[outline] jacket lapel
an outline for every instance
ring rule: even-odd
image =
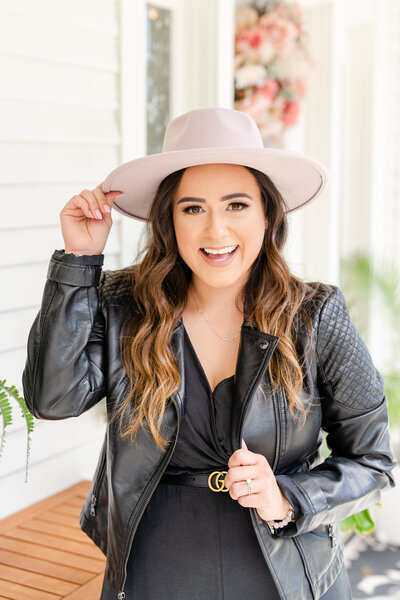
[[[185,407],[184,399],[185,397],[185,380],[184,357],[184,336],[183,321],[181,317],[173,328],[171,339],[171,343],[176,359],[177,359],[180,376],[180,385],[173,399],[180,413],[182,419],[184,415]]]
[[[231,433],[232,447],[234,451],[241,447],[241,431],[246,408],[252,397],[267,368],[272,355],[278,343],[280,338],[276,336],[262,332],[258,329],[251,326],[246,316],[242,325],[240,341],[234,381],[234,392],[231,421]]]

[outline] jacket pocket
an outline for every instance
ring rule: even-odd
[[[315,597],[318,598],[324,594],[333,583],[338,575],[343,563],[343,544],[340,536],[339,525],[336,523],[321,525],[309,532],[300,535],[293,538],[297,549],[302,559],[305,570]]]
[[[106,555],[107,541],[108,491],[107,487],[106,466],[107,434],[106,433],[90,488],[80,514],[80,524],[81,528],[99,547]]]

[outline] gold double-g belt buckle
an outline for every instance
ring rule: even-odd
[[[208,485],[211,490],[215,492],[228,492],[229,490],[225,487],[223,478],[221,482],[221,476],[225,476],[227,473],[227,471],[214,471],[209,475],[208,480]],[[215,475],[215,484],[217,487],[214,486],[212,480]]]

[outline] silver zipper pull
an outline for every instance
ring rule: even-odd
[[[331,546],[334,547],[336,546],[336,540],[333,529],[333,525],[329,523],[328,528],[328,534],[331,541]]]
[[[120,591],[118,594],[118,600],[126,599],[125,598],[125,593],[124,591]]]
[[[97,499],[95,495],[92,495],[91,497],[90,508],[90,512],[91,516],[95,516],[96,514],[95,507],[97,503]]]

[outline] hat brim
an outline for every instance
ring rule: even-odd
[[[155,194],[161,181],[170,174],[183,168],[197,165],[217,163],[236,164],[251,167],[268,175],[283,196],[287,212],[291,212],[304,206],[320,195],[327,185],[329,178],[328,171],[323,164],[311,157],[297,152],[271,148],[207,148],[201,149],[192,149],[157,153],[132,160],[123,164],[111,171],[104,181],[102,187],[104,193],[117,190],[122,192],[114,201],[113,207],[119,212],[131,218],[147,221]]]

